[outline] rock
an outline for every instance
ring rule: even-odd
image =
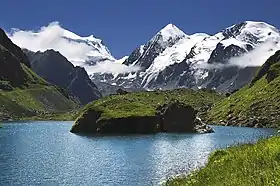
[[[227,97],[231,96],[231,93],[227,93],[225,94],[226,96]]]
[[[157,132],[160,130],[158,125],[159,121],[157,117],[153,116],[135,116],[120,118],[105,119],[101,120],[100,119],[102,113],[98,111],[92,110],[91,110],[86,113],[80,118],[78,120],[73,126],[70,132],[74,133],[95,134],[121,134],[140,133],[138,134],[151,133]]]
[[[257,120],[255,118],[251,118],[248,120],[247,127],[253,127],[257,124]]]
[[[116,118],[108,120],[105,120],[98,122],[99,127],[97,132],[103,134],[136,134],[134,133],[140,134],[144,134],[160,132],[160,126],[158,125],[159,121],[157,117],[151,116],[134,116],[132,117],[120,118]]]
[[[129,92],[120,88],[116,91],[117,96],[118,95],[124,95],[129,93]]]
[[[20,62],[24,64],[28,67],[31,67],[30,63],[27,57],[21,49],[21,48],[14,44],[9,38],[6,34],[4,30],[0,28],[0,45],[4,46],[7,50],[13,54],[13,57],[17,58]]]
[[[254,128],[263,128],[263,125],[259,123],[255,124]]]
[[[227,118],[227,120],[231,120],[233,118],[232,114],[229,114]]]
[[[196,117],[197,112],[192,106],[186,105],[180,102],[176,101],[171,102],[158,107],[154,116],[131,116],[120,118],[101,118],[102,112],[92,109],[90,109],[83,114],[76,122],[73,126],[71,130],[72,133],[102,134],[132,134],[137,133],[141,134],[146,133],[152,133],[163,132],[170,133],[174,132],[179,133],[191,133],[195,132],[202,133],[208,133],[213,132],[213,129],[208,126],[204,123],[200,119]]]
[[[201,134],[208,133],[214,133],[214,130],[210,127],[204,123],[202,121],[200,118],[196,117],[195,122],[195,131]]]
[[[0,89],[6,91],[12,91],[13,89],[13,87],[11,85],[2,83],[1,81],[0,84]]]
[[[82,117],[79,118],[72,127],[70,131],[70,132],[75,133],[97,133],[97,128],[101,127],[97,124],[97,120],[100,118],[101,114],[102,113],[94,110],[90,110],[85,113],[84,113]]]
[[[196,112],[194,108],[190,106],[177,101],[172,102],[166,105],[161,108],[160,116],[162,123],[162,128],[163,132],[193,132],[195,125]]]
[[[89,77],[86,71],[83,67],[75,66],[66,58],[58,52],[53,50],[48,50],[44,52],[39,51],[35,53],[31,51],[25,49],[24,51],[27,56],[31,62],[31,66],[32,70],[42,77],[47,81],[63,89],[77,97],[82,105],[86,104],[102,97],[102,96],[97,87],[92,81]]]

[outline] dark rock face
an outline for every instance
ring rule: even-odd
[[[1,44],[0,47],[0,80],[5,81],[9,84],[16,87],[18,86],[22,86],[25,82],[25,75],[20,63],[20,62],[16,56],[14,55],[4,47]],[[7,87],[2,82],[2,88],[6,89]]]
[[[150,116],[140,117],[134,117],[120,118],[104,120],[98,120],[101,116],[101,112],[100,112],[92,110],[83,115],[83,117],[78,120],[79,124],[74,125],[71,130],[72,133],[96,134],[122,134],[137,133],[141,134],[148,133],[153,133],[158,131],[158,125],[157,125],[159,122],[157,117]]]
[[[0,82],[0,89],[6,91],[12,91],[13,89],[13,87],[7,83],[3,82]],[[1,78],[2,80],[2,77]]]
[[[237,47],[239,46],[233,45],[228,46],[226,47],[222,45],[224,44],[218,43],[215,50],[212,52],[210,58],[208,62],[209,64],[218,63],[224,64],[232,57],[238,56],[246,52],[243,48]]]
[[[247,23],[246,22],[242,22],[238,24],[237,24],[232,27],[230,27],[224,30],[222,34],[223,34],[224,37],[228,39],[228,38],[233,37],[234,37],[240,34],[242,29],[243,28],[245,27]]]
[[[74,67],[71,62],[70,62],[63,56],[60,53],[53,50],[49,50],[44,52],[36,52],[36,53],[29,51],[25,50],[25,52],[28,56],[31,62],[31,68],[38,74],[49,82],[67,90],[73,93],[73,95],[77,97],[82,104],[86,104],[92,101],[101,97],[101,94],[96,86],[90,79],[87,73],[84,68],[78,67]]]
[[[131,53],[132,54],[128,57],[129,58],[125,60],[124,64],[126,65],[130,65],[135,61],[140,58],[142,54],[141,52],[141,48],[142,46],[137,48]],[[144,46],[143,45],[143,50],[147,50],[145,49],[148,47]]]
[[[121,89],[127,92],[137,92],[146,91],[146,90],[142,88],[136,89],[138,88],[124,88],[120,86],[114,85],[109,84],[109,83],[97,81],[94,80],[94,82],[98,88],[102,95],[102,96],[106,96],[114,94],[119,94],[116,92],[120,89]]]
[[[102,96],[97,87],[89,78],[87,73],[84,68],[79,67],[75,67],[75,76],[70,83],[67,88],[70,91],[80,100],[81,104],[86,104],[94,100],[101,98]]]
[[[258,67],[250,67],[240,68],[236,66],[232,66],[230,67],[222,68],[209,71],[209,74],[206,80],[206,88],[211,89],[215,89],[219,91],[220,92],[231,92],[233,91],[241,88],[249,82],[251,82],[256,73],[258,69]]]
[[[166,46],[162,46],[161,42],[163,37],[161,34],[157,34],[155,37],[142,47],[143,51],[141,54],[140,49],[141,51],[140,47],[133,51],[131,55],[129,57],[124,63],[125,65],[129,65],[136,61],[137,59],[136,65],[141,67],[144,69],[146,69],[150,67],[150,66],[158,55],[168,46],[170,47],[174,45],[178,40],[183,39],[179,37],[171,38],[170,38],[167,45]]]
[[[191,133],[195,132],[202,133],[206,133],[213,132],[213,130],[196,117],[197,113],[193,107],[183,104],[177,101],[164,105],[159,107],[155,116],[133,116],[122,118],[104,119],[100,119],[102,112],[93,110],[86,111],[76,122],[73,126],[71,130],[72,133],[100,134],[124,134],[137,133],[142,134],[147,133],[166,132],[170,133],[174,132],[179,133]]]
[[[1,82],[1,89],[6,90],[11,90],[11,88],[9,84],[13,86],[18,87],[23,86],[26,82],[26,74],[23,69],[21,65],[24,64],[28,67],[30,67],[30,65],[29,61],[26,56],[19,47],[12,43],[12,41],[10,40],[2,29],[0,29],[0,80],[4,81],[5,82]]]
[[[122,134],[137,133],[141,134],[150,133],[154,133],[159,131],[158,127],[158,118],[156,117],[150,116],[147,116],[143,117],[133,117],[121,118],[103,121],[100,122],[100,126],[103,126],[99,128],[96,130],[100,133],[107,134],[105,133],[112,134]]]
[[[162,131],[165,132],[190,132],[194,131],[195,123],[194,123],[196,116],[196,112],[194,108],[188,105],[185,105],[181,103],[177,102],[173,102],[164,106],[160,111],[160,117],[162,121]]]
[[[155,79],[155,83],[150,84],[149,87],[151,89],[159,88],[168,89],[173,89],[179,87],[181,87],[192,88],[196,86],[195,79],[194,75],[193,77],[193,72],[190,65],[187,60],[177,64],[174,64],[168,67],[159,73],[156,80]]]
[[[30,63],[27,57],[21,49],[21,48],[14,44],[7,36],[4,31],[0,27],[0,45],[1,45],[7,49],[11,53],[22,63],[24,63],[27,67],[31,67]]]
[[[78,122],[80,123],[79,125],[75,124],[73,126],[70,132],[75,133],[97,133],[98,131],[99,126],[97,122],[97,120],[100,118],[101,114],[102,113],[97,111],[91,110],[85,113],[84,113],[83,117],[79,118]]]

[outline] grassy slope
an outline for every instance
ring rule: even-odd
[[[69,111],[77,107],[77,103],[70,99],[68,99],[55,87],[48,84],[45,80],[41,78],[23,64],[22,63],[22,67],[26,75],[25,80],[27,82],[25,86],[19,88],[15,88],[11,91],[4,91],[0,90],[0,119],[4,117],[11,117],[15,119],[19,119],[32,116],[42,116],[48,114],[60,112],[64,112]]]
[[[255,144],[250,144],[232,147],[224,150],[220,150],[216,151],[210,156],[208,164],[203,168],[187,177],[175,178],[167,181],[166,186],[178,186],[182,185],[199,186],[236,186],[238,185],[243,186],[247,186],[280,185],[280,137],[278,136],[270,139],[262,140]]]
[[[243,88],[227,98],[223,100],[214,106],[210,111],[208,115],[209,122],[217,124],[222,123],[221,120],[225,121],[230,125],[240,125],[245,126],[250,123],[250,119],[254,123],[259,123],[267,127],[275,127],[280,126],[280,51],[278,51],[268,59],[262,66],[254,79],[251,84]]]
[[[220,120],[225,120],[230,115],[240,118],[261,117],[270,119],[274,118],[274,120],[269,123],[265,126],[271,127],[275,127],[280,125],[280,77],[276,78],[272,82],[268,83],[264,76],[251,87],[247,86],[238,91],[234,94],[218,103],[211,109],[208,115],[209,119],[212,123],[219,123]]]
[[[134,116],[151,116],[155,115],[157,107],[164,104],[168,102],[172,99],[176,99],[180,101],[193,106],[197,109],[201,107],[206,105],[210,105],[217,101],[221,99],[221,96],[213,92],[207,91],[198,91],[182,89],[177,89],[179,90],[165,91],[143,92],[131,93],[124,95],[114,95],[105,97],[92,103],[87,105],[81,112],[81,114],[90,110],[102,111],[101,119],[121,118],[125,117]]]

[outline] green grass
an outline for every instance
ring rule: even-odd
[[[280,61],[278,61],[280,56],[280,51],[277,51],[274,55],[269,58],[263,65],[250,85],[247,86],[236,92],[232,95],[218,103],[212,108],[208,114],[208,122],[216,124],[227,124],[231,125],[252,126],[256,124],[261,125],[265,127],[280,127]]]
[[[40,113],[34,116],[26,117],[19,118],[21,119],[19,120],[30,121],[74,121],[78,116],[78,109],[67,112],[63,112],[49,113],[40,114]]]
[[[104,119],[104,120],[116,118],[120,118],[138,116],[153,116],[156,114],[156,110],[159,106],[172,100],[178,100],[189,105],[191,105],[195,108],[198,109],[206,105],[210,105],[216,102],[223,97],[211,91],[202,90],[198,91],[183,89],[178,89],[176,90],[169,91],[165,91],[143,92],[131,93],[124,95],[114,95],[105,97],[99,100],[94,101],[93,103],[89,104],[81,111],[80,115],[81,115],[92,110],[103,112],[102,113],[100,120]]]
[[[28,85],[31,86],[33,84],[35,84],[35,86],[40,85],[49,85],[49,83],[39,76],[29,68],[25,65],[21,63],[21,66],[23,70],[25,73],[25,83],[26,81]]]
[[[165,184],[167,186],[228,186],[273,186],[280,185],[280,137],[276,136],[269,139],[261,140],[256,144],[249,144],[231,147],[224,150],[218,150],[212,153],[206,166],[186,177],[182,176],[168,180]]]
[[[67,98],[67,95],[56,87],[50,84],[27,67],[23,64],[21,64],[21,67],[24,72],[24,84],[20,86],[16,87],[12,86],[9,81],[0,80],[1,85],[9,85],[13,89],[10,91],[0,90],[0,119],[7,119],[11,118],[16,120],[29,118],[32,119],[37,119],[42,118],[46,119],[73,120],[73,118],[69,116],[75,116],[68,112],[77,108],[78,104],[76,101],[71,98]]]
[[[253,117],[259,117],[266,118],[271,121],[265,126],[270,127],[275,127],[279,126],[280,116],[280,77],[276,78],[272,82],[268,83],[264,76],[255,83],[252,87],[247,86],[238,91],[229,97],[217,103],[210,111],[208,115],[209,122],[215,123],[219,123],[220,120],[226,120],[229,115],[236,117],[242,120],[243,119]]]
[[[36,88],[28,89],[24,89],[16,88],[12,91],[0,91],[0,118],[4,116],[8,116],[14,119],[18,119],[35,116],[43,116],[45,117],[54,113],[58,113],[70,111],[77,108],[77,104],[72,100],[68,99],[64,96],[54,87],[50,86],[45,86],[41,85]]]

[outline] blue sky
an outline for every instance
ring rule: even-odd
[[[1,12],[0,23],[2,28],[9,30],[12,28],[35,30],[54,21],[58,21],[65,28],[82,36],[86,36],[92,34],[102,39],[109,48],[112,54],[117,58],[127,55],[136,47],[150,39],[156,32],[169,23],[173,23],[188,34],[199,32],[203,32],[213,34],[230,25],[246,20],[264,21],[280,28],[279,12],[280,0],[236,0],[232,1],[220,0],[145,0],[138,1],[132,0],[66,0],[49,0],[45,1],[41,0],[3,0],[1,3]]]

